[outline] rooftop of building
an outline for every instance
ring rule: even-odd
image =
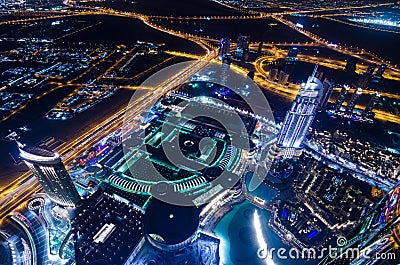
[[[108,193],[104,193],[97,197],[89,199],[73,219],[72,224],[75,243],[75,255],[77,264],[104,264],[105,261],[108,264],[123,264],[139,243],[143,236],[142,224],[143,212],[139,209],[127,203]],[[112,229],[103,234],[101,230],[110,226]],[[100,235],[102,240],[97,240],[96,235]]]
[[[59,160],[59,156],[58,154],[43,147],[37,146],[32,146],[17,144],[19,145],[20,155],[23,159],[32,160],[30,161],[44,162],[48,161]]]
[[[150,236],[153,240],[162,244],[173,245],[180,243],[186,240],[196,233],[199,223],[199,210],[194,207],[172,205],[158,200],[154,199],[149,205],[146,211],[144,219],[144,228],[146,235]]]

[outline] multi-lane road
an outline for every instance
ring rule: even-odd
[[[344,9],[349,10],[360,8],[381,6],[392,5],[392,4],[382,3],[384,4],[374,4],[366,6],[352,6],[344,8],[327,8],[309,11],[305,10],[286,11],[269,13],[265,12],[255,12],[257,14],[229,16],[183,16],[179,17],[165,16],[156,16],[146,15],[138,13],[115,10],[110,8],[102,8],[87,6],[82,6],[80,11],[52,11],[44,12],[42,16],[31,17],[24,19],[11,20],[0,22],[0,24],[17,24],[32,21],[73,16],[100,15],[107,15],[140,19],[147,25],[157,30],[190,40],[197,43],[204,48],[210,47],[207,41],[219,41],[211,37],[203,37],[170,29],[159,25],[155,21],[155,19],[183,19],[187,20],[192,19],[216,19],[262,19],[268,17],[286,25],[311,39],[315,44],[329,48],[341,53],[353,56],[372,64],[378,64],[383,63],[387,64],[389,68],[399,70],[396,66],[374,54],[363,49],[356,47],[341,45],[334,45],[328,40],[324,39],[319,36],[297,26],[291,21],[285,18],[284,15],[299,14],[306,14],[315,17],[325,17],[325,15],[319,15],[314,13],[325,11],[340,11]],[[338,13],[333,15],[340,15],[343,13]]]
[[[289,83],[289,85],[279,84],[268,79],[269,74],[264,68],[265,64],[267,64],[270,60],[269,56],[265,56],[263,57],[259,57],[255,62],[255,68],[258,75],[254,79],[261,87],[290,100],[293,100],[297,95],[301,87],[300,84]],[[396,115],[386,111],[375,109],[373,111],[375,114],[375,118],[380,120],[393,122],[394,123],[400,124],[400,118]],[[384,92],[382,96],[398,100],[400,99],[400,95]],[[374,93],[374,91],[366,89],[362,92],[365,94],[369,94]],[[337,92],[339,92],[341,88],[337,87],[333,89]],[[362,109],[364,106],[356,105],[356,107]],[[354,93],[355,89],[351,89],[350,93]]]
[[[89,130],[85,132],[78,137],[71,141],[60,145],[56,150],[63,159],[63,162],[67,165],[79,156],[83,152],[107,135],[122,127],[122,125],[144,111],[163,94],[167,92],[174,87],[190,79],[196,73],[205,67],[209,61],[216,57],[218,51],[209,49],[205,56],[201,58],[202,60],[195,61],[173,75],[152,90],[151,93],[145,93],[134,102],[130,103],[128,113],[125,108],[117,111],[101,122],[95,125]],[[40,191],[40,186],[35,177],[27,172],[1,190],[0,191],[0,219],[4,218],[17,206],[24,202],[30,196]]]
[[[205,50],[206,54],[200,58],[201,60],[194,62],[158,86],[153,89],[152,93],[145,93],[145,98],[139,98],[137,106],[131,104],[129,113],[138,114],[145,110],[149,106],[144,103],[151,103],[174,86],[187,80],[195,73],[204,67],[208,62],[217,56],[217,52],[214,47],[204,40],[198,37],[163,28],[150,22],[147,16],[135,13],[116,11],[109,9],[94,10],[90,10],[78,12],[44,12],[42,16],[36,16],[25,19],[11,20],[4,23],[7,24],[17,24],[32,21],[55,18],[59,18],[76,15],[82,15],[105,14],[140,19],[147,25],[155,29],[178,37],[187,39],[196,43]],[[92,128],[73,140],[59,146],[56,150],[61,156],[67,165],[80,155],[84,151],[108,134],[120,128],[126,118],[125,109],[121,109],[108,117],[98,124],[94,125]],[[35,177],[30,174],[30,172],[26,172],[9,184],[0,188],[0,219],[4,218],[16,207],[26,200],[30,196],[40,191],[40,186]],[[71,80],[67,85],[73,85],[74,80]]]
[[[382,59],[373,54],[361,49],[345,46],[332,45],[328,40],[323,39],[318,36],[296,26],[290,21],[285,19],[283,16],[295,13],[309,13],[310,11],[288,11],[272,13],[259,12],[248,15],[235,16],[189,17],[169,17],[149,16],[138,13],[119,11],[108,8],[98,8],[84,7],[86,10],[78,11],[49,11],[42,14],[24,19],[12,20],[0,22],[0,24],[16,24],[40,20],[72,16],[101,15],[101,14],[139,19],[148,26],[160,31],[195,42],[201,46],[207,53],[202,59],[206,61],[211,60],[216,57],[217,52],[213,46],[208,43],[217,39],[199,37],[195,35],[181,32],[163,27],[155,23],[152,19],[156,18],[179,19],[260,19],[268,17],[272,18],[282,23],[307,36],[313,41],[310,45],[316,45],[330,48],[336,51],[359,58],[370,63],[384,63]],[[57,148],[57,150],[63,158],[65,163],[67,164],[74,160],[78,155],[98,141],[107,134],[114,131],[122,126],[125,114],[125,110],[119,110],[72,141],[64,144]],[[14,207],[18,205],[31,195],[39,191],[40,187],[35,178],[30,175],[30,173],[26,173],[5,187],[0,190],[0,219],[7,215]],[[137,106],[135,105],[131,106],[131,113],[140,113],[148,106],[142,102],[151,102],[169,89],[186,80],[196,72],[203,68],[207,63],[203,61],[198,61],[181,71],[177,76],[172,77],[161,85],[154,88],[153,93],[145,93],[146,98],[140,99]],[[278,88],[281,93],[287,97],[294,97],[293,92],[298,90],[297,86],[285,88],[269,82],[266,86],[274,88]],[[386,61],[390,70],[398,73],[400,69]],[[262,68],[256,63],[256,68],[263,75]],[[329,11],[340,10],[336,8]],[[353,8],[362,8],[360,7],[350,7]],[[267,81],[260,80],[262,83]],[[327,11],[326,9],[318,11]]]

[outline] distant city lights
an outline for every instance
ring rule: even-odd
[[[353,22],[369,24],[373,24],[382,26],[395,27],[400,28],[400,20],[393,20],[381,18],[369,18],[365,17],[363,18],[349,18],[348,20]]]

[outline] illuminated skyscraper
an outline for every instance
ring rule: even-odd
[[[236,55],[236,56],[238,59],[247,60],[249,48],[250,40],[250,36],[242,35],[240,35],[237,42]]]
[[[219,53],[218,57],[222,60],[230,51],[230,39],[228,38],[222,38],[220,42]]]
[[[376,75],[382,76],[384,73],[387,67],[387,65],[383,64],[381,65],[380,65],[376,73]]]
[[[323,86],[320,80],[315,77],[317,66],[312,74],[308,79],[307,83],[302,88],[299,95],[297,96],[290,109],[286,114],[284,121],[277,140],[276,146],[271,150],[270,155],[274,158],[280,157],[287,158],[300,155],[302,151],[302,143],[316,114],[317,107],[318,107],[323,90]]]
[[[382,80],[383,79],[383,75],[387,67],[385,64],[382,64],[378,69],[374,75],[372,77],[369,86],[372,89],[377,89],[378,86]]]
[[[364,89],[368,87],[370,83],[372,76],[376,68],[376,65],[370,65],[365,73],[362,74],[359,78],[356,85],[361,88]]]
[[[80,197],[66,169],[59,156],[55,153],[40,147],[29,147],[19,144],[20,156],[35,176],[50,199],[60,205],[68,207],[76,207],[80,202]]]
[[[350,87],[346,85],[344,85],[336,101],[335,106],[335,112],[340,111],[341,107],[345,100],[349,90],[350,90]]]
[[[373,116],[373,112],[372,111],[376,104],[378,103],[381,96],[381,93],[379,92],[375,92],[375,93],[371,98],[365,109],[363,110],[362,115],[364,117]]]
[[[287,83],[289,78],[289,74],[288,74],[282,70],[281,70],[278,77],[278,83],[281,84],[285,84]]]
[[[289,50],[287,55],[285,59],[285,63],[284,66],[283,71],[290,76],[291,75],[293,74],[295,67],[298,61],[297,54],[298,56],[298,48],[296,47],[294,47]]]
[[[294,63],[298,61],[297,54],[298,56],[298,48],[296,47],[291,48],[288,52],[288,53],[286,57],[286,63]]]
[[[333,80],[328,80],[330,79],[325,78],[323,82],[323,91],[322,96],[320,99],[320,107],[324,109],[332,93],[334,87],[334,83]]]
[[[357,88],[357,90],[355,92],[352,96],[347,106],[346,111],[346,112],[351,113],[352,113],[357,102],[357,101],[362,94],[362,90],[363,91],[361,88]]]

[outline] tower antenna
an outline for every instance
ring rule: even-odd
[[[318,65],[316,64],[314,68],[314,70],[311,76],[313,78],[314,78],[316,74],[318,69]]]

